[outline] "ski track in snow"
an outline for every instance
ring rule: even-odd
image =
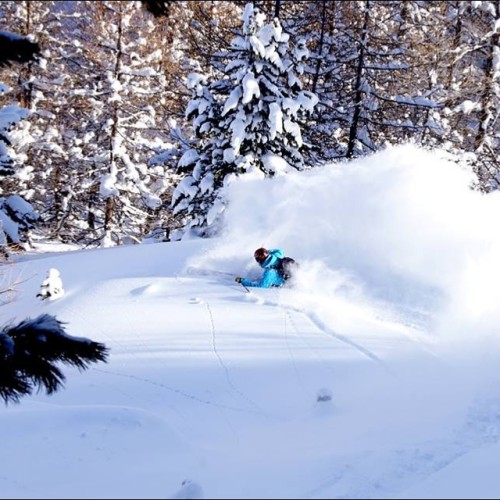
[[[371,451],[357,454],[336,456],[332,452],[323,480],[315,487],[303,493],[302,498],[368,498],[389,497],[408,488],[413,484],[440,471],[468,453],[486,444],[500,442],[500,417],[493,421],[486,421],[486,416],[491,414],[490,408],[486,402],[476,408],[478,413],[484,412],[485,417],[484,428],[477,427],[477,416],[455,432],[452,438],[410,445],[404,448]],[[112,378],[125,378],[159,388],[181,398],[216,409],[229,427],[238,447],[240,446],[243,429],[236,429],[231,418],[231,412],[246,413],[271,418],[275,422],[281,419],[266,412],[252,398],[239,388],[233,379],[231,369],[217,349],[217,322],[219,311],[214,311],[208,297],[185,298],[181,292],[174,297],[189,304],[206,308],[209,322],[206,348],[211,348],[224,374],[225,379],[232,392],[247,403],[245,408],[229,405],[208,397],[201,397],[169,384],[116,370],[93,368],[94,371],[106,374]],[[284,340],[293,370],[303,391],[307,392],[290,343],[288,325],[298,334],[306,346],[322,361],[325,368],[332,369],[308,335],[302,334],[297,324],[297,318],[302,317],[311,324],[318,333],[341,343],[384,370],[389,371],[387,364],[372,351],[330,327],[318,311],[305,307],[297,307],[269,297],[266,291],[255,290],[245,291],[241,286],[231,286],[230,289],[242,294],[237,300],[250,300],[257,305],[274,307],[284,315]],[[151,284],[128,288],[128,293],[133,302],[139,302],[142,296],[166,295],[169,288],[154,280]],[[64,311],[83,325],[89,323],[84,313],[85,300],[78,296],[78,304],[73,304],[69,296],[65,301]],[[134,347],[106,335],[105,328],[97,327],[97,331],[123,354],[133,358],[137,355]],[[143,338],[139,335],[133,338],[140,351],[151,353],[155,346],[148,344],[148,337]],[[199,279],[213,278],[224,286],[232,284],[221,275],[199,272]],[[99,289],[87,291],[89,302],[93,303],[100,294],[106,295],[106,289]],[[183,420],[184,414],[176,409],[175,401],[162,404],[177,414],[177,420]],[[153,405],[145,402],[150,395],[137,405],[145,408]],[[104,304],[100,316],[105,317],[108,312]],[[406,336],[409,340],[418,345],[418,339]],[[176,277],[177,282],[182,286],[182,278]],[[400,335],[405,336],[406,332],[401,330]]]
[[[328,327],[316,312],[304,310],[303,308],[296,307],[266,298],[257,297],[256,302],[265,305],[277,307],[296,312],[303,315],[308,318],[311,323],[317,328],[317,330],[349,346],[387,370],[388,369],[384,362],[378,358],[375,354],[352,340]],[[248,293],[256,295],[256,294],[253,290]]]
[[[346,462],[346,457],[341,457],[339,463],[332,462],[330,467],[338,472],[329,475],[322,484],[304,494],[303,498],[379,498],[381,494],[385,497],[396,495],[413,484],[435,474],[449,466],[457,460],[487,443],[500,441],[500,417],[492,432],[490,424],[485,432],[478,432],[475,426],[466,425],[461,429],[456,430],[453,437],[447,440],[423,442],[414,447],[391,449],[382,452],[375,450],[367,455],[363,453],[356,455]],[[319,332],[343,343],[363,355],[386,371],[391,372],[390,368],[375,354],[358,343],[330,328],[317,312],[294,306],[262,296],[258,291],[251,289],[246,292],[258,305],[281,308],[288,315],[289,321],[293,326],[292,313],[297,313],[307,318]],[[400,333],[431,356],[436,356],[422,344],[419,339],[405,331]],[[301,383],[301,376],[289,349],[290,356],[297,378]],[[379,463],[391,464],[380,470]],[[285,336],[287,335],[285,323]]]
[[[330,475],[319,485],[301,496],[305,498],[380,498],[380,495],[392,497],[413,484],[437,473],[468,453],[482,446],[485,438],[478,436],[470,442],[465,436],[472,432],[467,428],[457,430],[454,439],[424,442],[415,447],[396,449],[380,452],[375,450],[367,456],[365,452],[355,456],[346,462],[346,457],[341,457],[340,463],[331,462],[331,468],[337,471]],[[317,312],[294,306],[270,299],[252,289],[247,292],[257,304],[281,308],[288,314],[292,324],[291,311],[305,316],[320,332],[347,345],[362,354],[391,374],[390,368],[373,352],[329,327]],[[427,352],[431,356],[435,355],[424,347],[417,338],[404,332],[404,336]],[[290,351],[290,355],[297,377],[301,383],[300,375]],[[392,465],[380,471],[378,465],[380,462]],[[500,429],[494,441],[500,441]]]
[[[254,408],[254,411],[263,415],[269,418],[269,414],[262,409],[258,404],[237,388],[231,378],[229,370],[224,361],[222,357],[218,351],[216,345],[216,330],[214,318],[210,305],[206,301],[205,305],[208,312],[209,317],[210,321],[210,327],[212,339],[213,351],[219,362],[221,366],[224,371],[227,382],[231,389]]]
[[[231,376],[230,371],[217,348],[217,335],[216,322],[208,298],[193,297],[188,300],[189,304],[204,306],[207,310],[209,326],[207,330],[209,334],[211,349],[224,373],[225,379],[230,389],[238,399],[245,402],[245,406],[227,404],[208,397],[202,397],[169,384],[127,373],[100,368],[91,368],[94,370],[114,377],[125,378],[160,388],[180,397],[206,406],[210,406],[222,412],[229,426],[232,427],[226,412],[246,413],[262,417],[272,421],[281,421],[283,417],[272,414],[264,409],[250,397],[237,387]],[[136,359],[138,350],[146,353],[152,351],[152,346],[139,335],[134,337],[139,349],[135,349],[114,337],[110,338],[102,327],[96,327],[108,344],[119,348],[121,353]],[[140,302],[141,296],[163,295],[166,289],[158,281],[154,281],[150,284],[132,288],[127,293],[133,298],[133,302]],[[85,314],[81,312],[85,302],[80,299],[77,307],[69,300],[65,309],[70,315],[79,319],[82,324],[86,323]],[[100,303],[95,297],[101,294],[112,296],[112,292],[107,294],[105,289],[98,288],[96,291],[88,290],[86,296],[90,303]],[[174,404],[168,404],[169,408],[182,419]],[[106,316],[106,304],[100,316]],[[182,279],[176,276],[175,280],[182,284]],[[166,278],[167,282],[173,278]]]

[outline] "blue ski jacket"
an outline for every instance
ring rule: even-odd
[[[284,257],[283,251],[279,249],[273,249],[269,251],[269,256],[259,265],[264,269],[264,273],[259,281],[252,281],[246,278],[242,278],[241,284],[247,287],[260,287],[264,288],[275,287],[281,287],[285,282],[277,270],[272,267],[277,265],[280,259]]]

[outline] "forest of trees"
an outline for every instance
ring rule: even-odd
[[[205,237],[216,234],[224,204],[223,187],[235,177],[251,170],[265,176],[284,175],[291,169],[302,170],[369,154],[387,146],[411,141],[424,147],[441,148],[472,167],[478,179],[474,188],[487,193],[500,188],[499,137],[500,0],[482,1],[267,0],[250,3],[243,1],[73,1],[1,1],[0,6],[0,29],[28,37],[41,47],[41,58],[28,64],[0,66],[0,245],[23,249],[39,238],[87,247],[181,238],[188,230]]]

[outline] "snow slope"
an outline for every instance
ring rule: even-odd
[[[498,198],[487,198],[468,190],[469,175],[439,155],[407,146],[391,149],[342,168],[330,167],[267,181],[242,180],[231,187],[226,231],[218,240],[198,240],[94,250],[27,254],[3,269],[4,280],[25,279],[1,309],[4,323],[47,312],[66,322],[67,333],[103,342],[112,350],[108,364],[96,364],[84,373],[65,368],[66,388],[49,397],[41,393],[24,399],[18,404],[0,408],[0,498],[498,498],[499,491],[500,394],[498,390],[498,311],[490,294],[498,291],[498,266],[493,259],[499,240],[493,221]],[[279,246],[302,263],[294,288],[248,291],[233,281],[235,275],[259,273],[251,257],[255,247]],[[53,301],[41,301],[35,297],[48,270],[57,268],[64,284],[65,296]]]

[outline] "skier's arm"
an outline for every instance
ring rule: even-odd
[[[260,286],[258,281],[253,281],[249,280],[246,278],[242,278],[241,281],[239,281],[243,286],[248,287],[258,287]]]
[[[247,287],[255,287],[268,288],[277,285],[277,274],[276,276],[277,271],[273,269],[266,269],[263,274],[261,279],[258,281],[252,281],[245,278],[242,279],[241,284]]]

